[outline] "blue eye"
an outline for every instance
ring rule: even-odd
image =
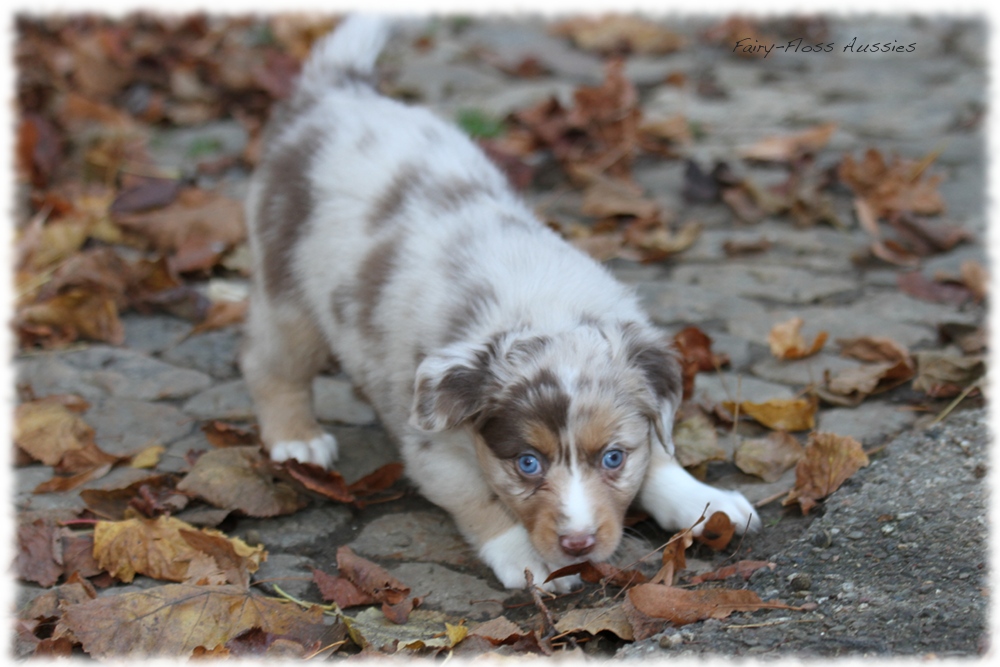
[[[523,454],[518,459],[518,466],[521,472],[527,475],[534,475],[539,473],[541,469],[541,464],[536,456],[528,454]]]
[[[623,464],[625,457],[624,451],[617,449],[611,449],[605,453],[602,459],[602,464],[604,468],[612,470],[619,468]]]

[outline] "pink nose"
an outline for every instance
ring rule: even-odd
[[[576,557],[585,555],[591,552],[596,544],[596,540],[594,534],[576,533],[560,536],[559,541],[561,547],[564,552],[570,556]]]

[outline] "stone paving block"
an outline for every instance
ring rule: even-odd
[[[363,427],[334,425],[324,425],[331,434],[338,440],[339,458],[336,464],[336,468],[348,482],[352,482],[374,471],[385,464],[401,460],[397,447],[386,432],[378,426]]]
[[[503,613],[502,601],[514,595],[516,591],[494,588],[478,577],[453,571],[441,565],[433,563],[404,563],[388,569],[392,575],[411,588],[411,594],[423,598],[422,606],[469,619],[473,621],[486,621]]]
[[[116,455],[131,455],[151,445],[166,445],[188,434],[194,426],[193,420],[171,405],[123,398],[107,398],[89,409],[83,416],[84,420],[96,430],[96,442],[103,450]]]
[[[176,367],[128,349],[103,346],[94,346],[85,349],[61,354],[61,359],[82,371],[80,380],[103,390],[107,395],[142,400],[157,400],[187,397],[209,387],[213,381],[208,375],[194,370]]]
[[[832,353],[822,352],[816,355],[804,359],[792,360],[781,360],[771,357],[763,360],[753,365],[751,371],[756,376],[765,380],[782,384],[797,386],[818,385],[823,383],[824,372],[829,370],[832,376],[844,370],[856,368],[864,365],[859,362],[838,356]],[[812,334],[806,334],[807,341],[812,341]]]
[[[268,553],[267,558],[261,563],[259,568],[252,576],[253,582],[266,582],[260,585],[266,590],[273,590],[273,585],[277,585],[285,592],[301,600],[320,602],[322,599],[318,589],[313,582],[312,568],[317,567],[315,562],[311,559],[300,555],[277,553]]]
[[[199,427],[190,435],[174,442],[167,446],[156,467],[159,471],[171,473],[187,472],[191,468],[185,457],[190,452],[203,452],[215,448],[207,439]]]
[[[323,501],[318,503],[290,515],[264,519],[254,518],[241,519],[232,534],[251,543],[261,543],[269,552],[296,551],[318,544],[335,544],[330,537],[351,519],[351,511],[347,507]]]
[[[41,353],[15,359],[14,366],[17,385],[28,387],[37,398],[63,393],[78,395],[92,403],[101,400],[107,393],[104,388],[92,384],[88,374],[65,362],[57,353]]]
[[[314,381],[314,408],[320,420],[351,424],[366,424],[373,423],[375,419],[374,411],[369,405],[355,396],[351,383],[344,379],[319,376]],[[185,403],[183,408],[184,412],[198,419],[254,420],[255,416],[252,400],[245,382],[240,379],[218,384],[194,396]]]
[[[877,311],[872,311],[868,305],[854,305],[843,307],[804,307],[793,309],[782,309],[734,315],[726,324],[730,334],[753,341],[766,342],[768,333],[774,325],[797,316],[803,318],[810,330],[827,331],[831,340],[864,336],[882,336],[891,338],[905,347],[910,348],[920,343],[935,341],[937,336],[930,324],[923,326],[890,320]]]
[[[739,263],[731,262],[724,265],[682,265],[675,270],[670,283],[677,285],[696,285],[712,291],[744,297],[763,298],[783,303],[796,304],[808,304],[826,298],[848,294],[858,288],[858,280],[841,276],[817,274],[806,270],[781,266],[769,266],[756,263]]]
[[[334,378],[326,376],[318,376],[313,383],[314,409],[319,420],[358,425],[364,425],[374,423],[376,419],[375,412],[369,404],[355,395],[353,385],[349,380],[342,378]]]
[[[727,320],[732,317],[742,315],[763,314],[764,310],[763,306],[742,297],[696,285],[680,285],[672,281],[643,282],[636,286],[637,292],[643,306],[654,322],[661,324],[693,324],[715,320]]]
[[[122,316],[121,319],[125,332],[124,346],[133,350],[150,354],[159,353],[181,342],[186,335],[193,329],[193,324],[187,321],[165,315],[142,315],[135,313],[129,313]]]
[[[693,400],[711,407],[723,401],[738,400],[742,401],[761,402],[776,398],[790,398],[794,395],[792,389],[785,385],[764,381],[747,375],[730,372],[697,374]]]
[[[385,559],[443,563],[458,566],[470,566],[478,562],[475,552],[464,540],[450,516],[442,510],[435,509],[428,511],[416,511],[383,515],[366,525],[350,545],[355,552],[369,557]]]
[[[823,409],[818,414],[818,430],[853,437],[867,447],[878,444],[887,436],[895,435],[914,424],[918,415],[913,411],[875,403],[864,403],[856,407]]]
[[[237,377],[239,373],[237,358],[242,337],[241,327],[228,327],[221,330],[211,331],[196,335],[165,351],[162,355],[163,360],[176,365],[194,369],[207,373],[216,378],[225,380]]]

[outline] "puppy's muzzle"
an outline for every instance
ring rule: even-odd
[[[596,538],[594,534],[586,533],[570,533],[559,537],[559,544],[564,553],[572,557],[580,557],[589,554],[594,548],[596,544]]]

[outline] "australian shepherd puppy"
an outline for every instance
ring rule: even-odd
[[[389,34],[383,20],[355,15],[314,47],[292,97],[276,113],[265,138],[265,152],[251,184],[246,210],[256,266],[242,367],[257,409],[264,444],[273,460],[295,459],[330,467],[337,458],[337,441],[318,426],[311,407],[311,381],[332,352],[375,407],[383,424],[400,445],[407,472],[426,497],[451,513],[463,534],[506,587],[524,587],[526,567],[540,583],[552,570],[584,559],[605,560],[619,547],[626,509],[635,500],[666,529],[690,527],[705,510],[726,512],[740,530],[759,526],[757,515],[742,495],[709,487],[691,477],[674,459],[671,428],[680,397],[680,372],[668,339],[652,325],[631,291],[538,220],[481,151],[459,130],[429,112],[378,95],[374,82],[375,61]],[[563,590],[573,583],[558,579],[547,587]]]

